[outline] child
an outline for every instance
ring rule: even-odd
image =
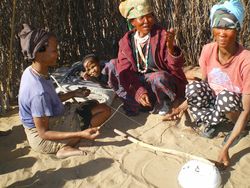
[[[122,86],[120,84],[119,78],[117,73],[116,68],[117,59],[112,59],[108,62],[101,62],[95,54],[89,54],[84,57],[82,61],[83,69],[84,71],[81,72],[80,75],[84,80],[90,80],[98,82],[103,86],[107,86],[113,89],[115,92],[123,102],[124,104],[123,108],[125,112],[128,116],[134,116],[138,114],[140,105],[135,101],[133,97],[129,96]]]
[[[105,74],[107,73],[103,73],[101,72],[104,67],[105,69],[105,65],[110,63],[112,60],[109,62],[100,62],[98,57],[94,54],[87,54],[83,59],[81,63],[82,71],[81,69],[80,76],[85,80],[91,80],[91,81],[100,83],[103,87],[107,87],[108,81],[108,75]],[[111,65],[110,70],[114,70],[112,72],[114,73],[115,69],[113,68],[115,67]],[[109,87],[112,88],[112,86]]]

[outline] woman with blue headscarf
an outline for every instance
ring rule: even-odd
[[[219,126],[230,123],[234,124],[233,130],[228,134],[224,140],[222,149],[219,155],[218,160],[219,164],[223,164],[225,166],[229,166],[229,156],[228,152],[230,147],[236,144],[239,139],[247,132],[244,130],[248,122],[250,114],[250,52],[238,43],[238,36],[243,24],[243,20],[244,10],[241,2],[237,0],[233,0],[229,1],[225,1],[212,7],[210,18],[214,42],[208,44],[203,47],[199,61],[202,73],[202,81],[195,81],[187,85],[186,90],[186,101],[170,114],[165,116],[166,120],[179,118],[188,107],[198,126],[202,126],[202,135],[208,138],[211,138],[215,136]]]

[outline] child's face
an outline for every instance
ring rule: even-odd
[[[99,77],[101,73],[100,66],[98,62],[94,61],[88,61],[84,63],[84,67],[86,71],[87,74],[92,77]]]

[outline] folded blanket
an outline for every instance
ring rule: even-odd
[[[52,73],[53,77],[55,78],[62,88],[58,87],[56,83],[55,82],[56,90],[57,92],[61,92],[74,90],[79,88],[80,87],[87,87],[91,92],[89,96],[85,98],[76,98],[77,101],[82,102],[88,100],[96,100],[101,103],[106,103],[107,105],[111,105],[115,97],[115,93],[112,89],[106,88],[105,88],[101,85],[92,81],[86,81],[80,78],[78,74],[79,72],[77,68],[78,64],[74,63],[70,68],[66,67],[62,67],[57,69],[54,73]]]

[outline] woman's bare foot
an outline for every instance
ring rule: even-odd
[[[87,155],[87,152],[80,150],[76,148],[74,148],[70,146],[66,146],[62,148],[56,153],[56,157],[61,159],[66,158],[72,156]]]

